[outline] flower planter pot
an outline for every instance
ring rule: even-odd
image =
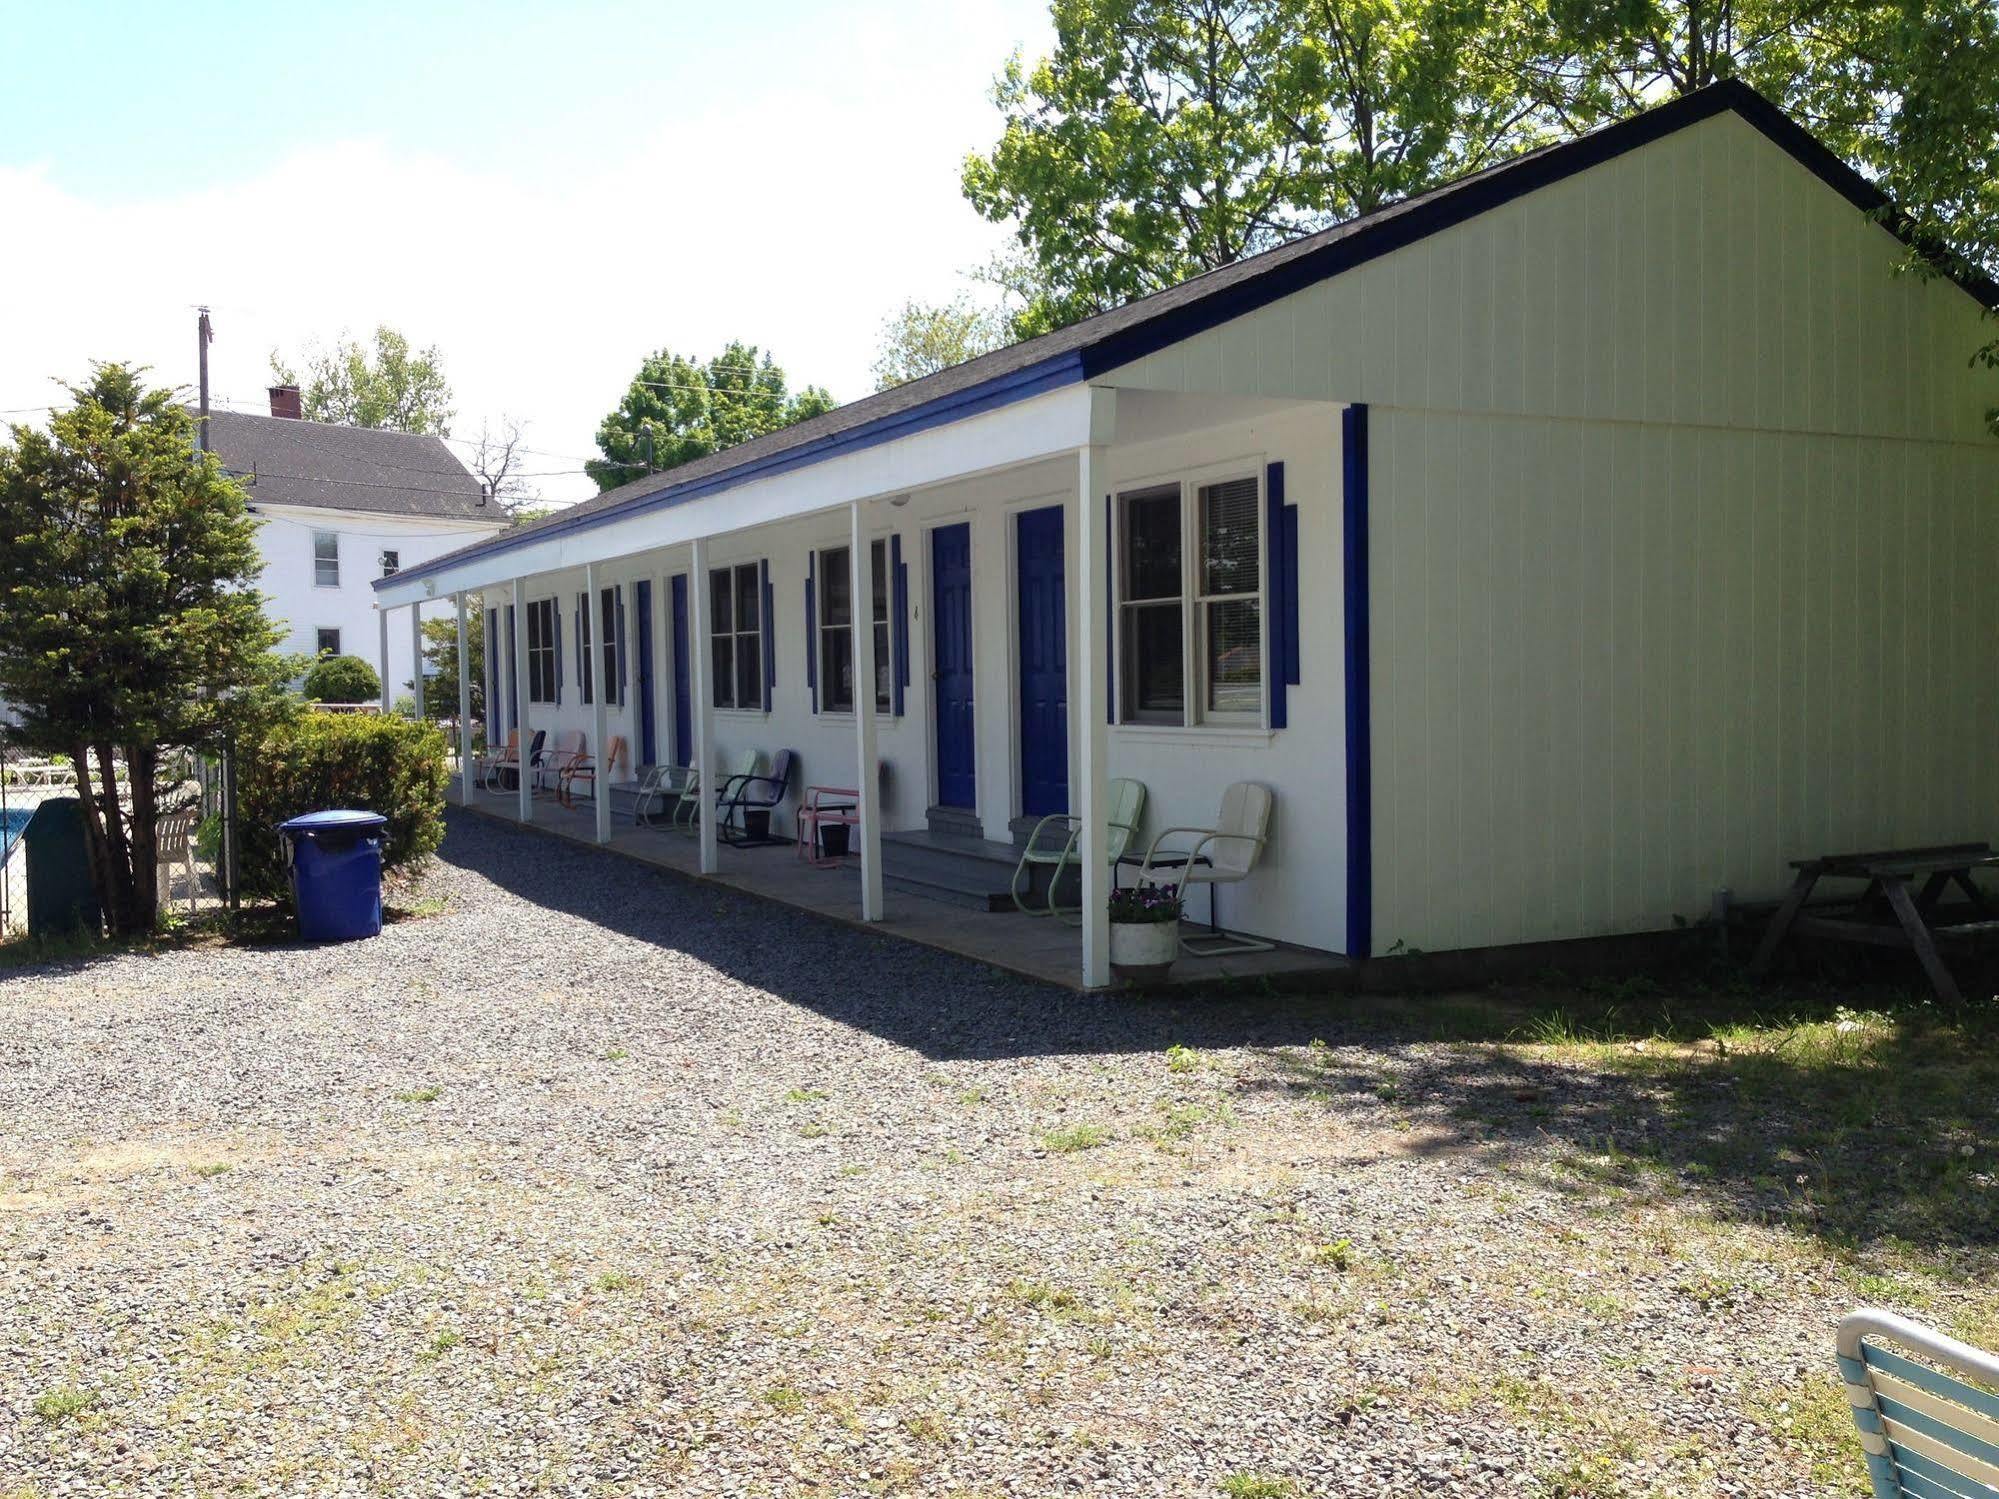
[[[1110,963],[1114,975],[1125,983],[1141,986],[1164,983],[1179,952],[1179,921],[1160,922],[1111,922],[1110,927]]]

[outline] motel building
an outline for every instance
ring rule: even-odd
[[[1985,429],[1990,380],[1969,367],[1995,287],[1896,273],[1906,254],[1874,189],[1751,89],[1730,81],[1121,307],[377,579],[378,608],[484,610],[495,741],[517,728],[629,747],[607,780],[630,788],[654,765],[708,765],[701,801],[746,753],[792,751],[795,771],[773,827],[788,836],[806,786],[846,787],[857,808],[854,867],[810,874],[853,918],[894,926],[898,907],[1064,949],[1065,980],[1087,989],[1108,983],[1106,906],[1114,783],[1144,787],[1135,856],[1165,827],[1213,827],[1231,784],[1269,792],[1268,832],[1244,878],[1216,888],[1218,924],[1332,965],[1415,948],[1434,953],[1656,932],[1735,901],[1781,896],[1796,857],[1988,837],[1999,808],[1999,443]],[[937,905],[939,857],[986,857],[1005,882],[1021,831],[1048,812],[1079,819],[1081,927]],[[651,840],[705,874],[795,881],[806,866],[784,847],[728,848],[705,804],[698,837],[639,827],[613,794],[568,817],[601,841]],[[466,781],[464,799],[531,823],[555,818],[555,800]],[[1208,890],[1194,891],[1187,926],[1206,925]]]

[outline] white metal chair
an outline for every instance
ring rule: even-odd
[[[549,790],[553,786],[559,789],[568,771],[587,758],[587,737],[581,730],[560,730],[555,733],[546,752],[535,756],[533,767],[533,786],[537,793]]]
[[[1272,950],[1275,943],[1221,929],[1217,921],[1216,885],[1242,882],[1253,872],[1266,845],[1274,797],[1270,789],[1256,782],[1237,782],[1225,790],[1215,827],[1169,827],[1158,832],[1138,865],[1139,882],[1173,886],[1176,897],[1184,901],[1188,885],[1205,884],[1210,889],[1209,932],[1181,938],[1181,947],[1192,956],[1210,956]],[[1167,839],[1190,836],[1195,840],[1187,847],[1176,849],[1167,845]]]
[[[160,883],[159,902],[163,907],[171,904],[174,866],[184,865],[187,880],[187,905],[190,912],[196,909],[198,887],[192,835],[199,819],[199,808],[190,808],[160,817],[155,825],[156,875]]]
[[[689,769],[685,785],[673,810],[671,825],[677,830],[691,834],[698,830],[700,802],[699,767]],[[724,772],[718,780],[718,807],[720,802],[719,792],[737,778],[762,776],[768,769],[767,758],[761,750],[749,749],[741,752],[732,767]]]
[[[648,768],[638,784],[634,809],[634,821],[642,826],[654,826],[654,809],[663,799],[666,803],[669,819],[677,807],[678,801],[694,781],[693,767],[668,764],[655,764]]]
[[[1057,886],[1068,869],[1077,865],[1076,853],[1081,833],[1081,820],[1073,814],[1055,813],[1042,816],[1031,832],[1018,860],[1010,889],[1017,909],[1029,916],[1053,915],[1070,924],[1080,925],[1080,908],[1057,905]],[[1106,815],[1109,864],[1113,871],[1126,856],[1142,818],[1147,793],[1143,783],[1126,777],[1108,781]],[[1029,902],[1034,868],[1048,868],[1046,910],[1032,908]],[[1059,845],[1043,839],[1045,829],[1067,835]]]
[[[1888,1312],[1862,1308],[1842,1318],[1837,1331],[1837,1363],[1860,1438],[1876,1499],[1999,1499],[1999,1357]]]

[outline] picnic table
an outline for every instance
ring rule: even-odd
[[[1962,995],[1938,950],[1938,939],[1957,939],[1999,931],[1990,901],[1972,877],[1974,870],[1999,868],[1999,856],[1987,842],[1826,855],[1790,862],[1795,874],[1793,884],[1764,933],[1751,964],[1751,972],[1764,972],[1785,940],[1798,935],[1913,949],[1938,997],[1956,1004]],[[1834,914],[1805,908],[1820,879],[1866,882],[1858,898]],[[1935,920],[1939,900],[1954,887],[1968,899],[1972,919],[1946,922]]]

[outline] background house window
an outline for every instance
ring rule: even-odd
[[[1251,720],[1263,709],[1261,485],[1253,475],[1191,486],[1163,485],[1120,495],[1120,665],[1124,674],[1120,693],[1124,721],[1180,724]]]
[[[530,602],[527,606],[528,653],[527,660],[529,701],[533,703],[552,703],[556,701],[556,633],[555,622],[556,600],[549,598]]]
[[[316,632],[316,654],[321,656],[341,654],[341,631],[337,628],[319,628]]]
[[[400,571],[399,551],[394,549],[385,549],[380,554],[380,572],[383,577],[393,576]]]
[[[604,681],[606,686],[605,700],[607,705],[618,706],[624,703],[624,683],[625,635],[622,585],[600,589],[600,610]]]
[[[850,712],[854,710],[855,674],[851,588],[850,546],[822,549],[817,570],[824,581],[819,590],[817,633],[820,656],[821,712]],[[890,583],[885,540],[871,542],[872,590],[870,617],[873,633],[876,710],[891,711]]]
[[[716,708],[763,708],[763,629],[759,565],[753,562],[710,570],[713,697]]]
[[[314,580],[317,587],[338,587],[340,583],[339,552],[339,534],[331,531],[315,531],[313,535],[314,555]]]
[[[1259,483],[1254,477],[1241,477],[1198,487],[1197,503],[1201,553],[1196,597],[1200,609],[1202,696],[1205,716],[1258,715],[1262,701],[1262,635]]]
[[[1172,484],[1122,495],[1122,583],[1120,607],[1125,718],[1135,721],[1184,723],[1185,701],[1183,571],[1180,485]]]

